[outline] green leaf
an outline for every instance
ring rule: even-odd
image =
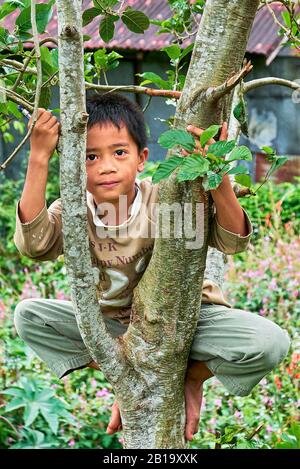
[[[236,140],[233,140],[229,141],[218,141],[214,143],[209,146],[207,151],[218,157],[224,156],[232,151],[236,144]]]
[[[8,15],[21,5],[16,4],[19,2],[4,2],[0,9],[0,20]]]
[[[17,397],[23,397],[24,395],[23,389],[15,387],[12,387],[6,390],[2,391],[1,392],[0,394],[7,395],[9,395]]]
[[[106,54],[106,50],[105,48],[97,50],[94,54],[94,61],[96,65],[102,68],[104,68],[106,69],[108,62],[108,57]]]
[[[40,46],[42,70],[43,80],[44,81],[48,78],[53,74],[55,70],[54,71],[52,56],[48,48],[44,46]]]
[[[52,16],[53,10],[52,6],[54,2],[50,2],[47,4],[36,4],[36,20],[38,33],[40,34],[44,33],[47,26]],[[17,19],[15,24],[19,27],[20,32],[24,33],[32,28],[31,21],[31,7],[28,7],[21,11],[21,12]]]
[[[211,171],[209,171],[205,177],[203,179],[202,184],[205,191],[216,189],[220,184],[222,181],[222,175],[218,173],[215,173]]]
[[[288,161],[288,157],[276,157],[276,160],[272,163],[271,167],[268,172],[269,176],[270,175],[280,168],[283,165]]]
[[[5,47],[7,46],[7,40],[9,35],[9,31],[6,29],[2,27],[0,27],[0,45],[1,45]]]
[[[208,141],[212,138],[216,136],[221,126],[219,125],[213,125],[209,127],[201,134],[200,139],[200,143],[202,147],[204,147]]]
[[[248,175],[240,174],[242,175],[237,175],[235,176],[235,180],[237,183],[242,185],[242,186],[250,188],[251,186],[251,177]]]
[[[45,419],[53,433],[56,434],[57,434],[59,424],[58,417],[58,416],[53,413],[50,412],[43,407],[40,409],[41,413]]]
[[[248,138],[248,119],[247,104],[244,98],[240,98],[239,102],[235,107],[233,111],[234,116],[238,121],[240,125],[242,131]]]
[[[140,34],[143,34],[146,29],[148,29],[148,28],[150,24],[149,19],[143,12],[127,7],[125,11],[123,13],[121,17],[121,18],[123,22],[127,27],[130,31]]]
[[[180,182],[187,180],[193,180],[200,176],[202,176],[208,172],[209,168],[209,162],[204,158],[200,155],[191,155],[184,158],[183,162],[179,171],[177,175],[177,180]]]
[[[51,101],[52,94],[51,91],[51,86],[47,86],[42,88],[39,103],[39,107],[41,107],[47,109],[49,108]]]
[[[230,169],[227,173],[228,174],[249,174],[249,170],[248,167],[244,166],[240,165],[242,166],[236,166]]]
[[[289,30],[291,27],[291,17],[288,11],[284,11],[282,12],[281,13],[282,17],[285,23],[285,24]]]
[[[22,119],[23,117],[22,113],[18,110],[18,108],[17,104],[11,101],[8,101],[7,108],[10,114],[12,114],[18,119]]]
[[[155,73],[151,72],[143,72],[145,73],[137,74],[135,75],[146,79],[141,83],[140,82],[140,86],[144,86],[145,84],[152,83],[156,84],[160,89],[171,89],[170,86],[170,85],[167,81],[162,79],[160,76]]]
[[[192,52],[194,45],[194,43],[192,43],[183,50],[180,56],[180,61],[187,55],[191,52]]]
[[[82,23],[83,27],[89,24],[95,18],[101,14],[102,12],[99,8],[93,7],[94,8],[90,8],[84,11],[82,17]]]
[[[226,161],[229,162],[237,160],[241,160],[252,161],[252,154],[248,147],[244,146],[238,146],[240,147],[235,147],[230,154],[228,158],[226,158]]]
[[[58,69],[58,48],[55,48],[51,50],[51,52],[52,64],[53,68]]]
[[[266,146],[262,146],[261,148],[263,151],[269,155],[273,156],[274,154],[275,156],[276,151],[272,147]]]
[[[35,420],[37,417],[39,413],[39,404],[34,402],[30,403],[28,403],[25,409],[24,416],[25,425],[26,427],[31,425]]]
[[[106,9],[111,8],[118,3],[118,0],[93,0],[94,6],[102,10],[103,13]]]
[[[183,130],[176,129],[172,129],[167,131],[160,135],[158,142],[162,147],[167,148],[172,148],[176,146],[180,146],[188,151],[193,151],[195,148],[195,140],[191,134]]]
[[[118,16],[108,15],[103,18],[100,23],[99,28],[99,32],[100,36],[104,42],[108,42],[113,38],[115,29],[115,24],[114,26],[115,21],[117,21],[119,17]]]
[[[17,409],[25,406],[24,398],[22,397],[18,397],[20,398],[13,399],[7,404],[5,408],[5,412],[10,412]]]
[[[170,175],[177,167],[181,165],[184,159],[184,158],[177,156],[172,156],[167,159],[161,163],[160,163],[158,167],[155,171],[152,177],[152,181],[154,185],[155,184],[159,182],[160,180],[165,179],[170,176]]]
[[[168,55],[170,59],[174,60],[178,59],[181,53],[181,50],[179,46],[175,44],[173,45],[167,46],[161,49],[161,50],[166,52]]]

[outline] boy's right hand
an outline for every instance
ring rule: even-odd
[[[38,118],[35,125],[30,137],[30,158],[40,162],[44,162],[48,163],[56,147],[58,141],[60,129],[60,124],[56,118],[56,117],[52,115],[50,111],[48,111],[43,108],[38,108]],[[28,128],[31,125],[32,119],[31,117],[28,124]]]

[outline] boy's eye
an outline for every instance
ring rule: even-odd
[[[97,156],[93,154],[88,154],[90,155],[86,155],[86,161],[94,161],[97,157]]]
[[[125,156],[126,152],[124,150],[118,149],[120,150],[117,150],[114,152],[118,155],[116,156]]]

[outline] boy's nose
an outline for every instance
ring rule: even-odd
[[[107,174],[112,172],[116,172],[117,170],[114,165],[107,163],[109,164],[105,164],[101,165],[102,166],[98,168],[98,173],[101,174]]]

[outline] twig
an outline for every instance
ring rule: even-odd
[[[53,37],[47,37],[43,39],[39,42],[40,47],[42,44],[49,42],[53,42],[57,47],[58,43],[58,40]],[[34,43],[34,40],[26,40],[25,43]],[[19,42],[20,41],[16,41],[11,43],[12,45],[14,44],[18,44]]]
[[[181,91],[168,90],[164,90],[149,88],[133,85],[132,86],[128,85],[122,86],[124,85],[109,85],[111,86],[103,85],[99,85],[91,83],[86,82],[85,85],[86,89],[95,89],[101,91],[114,92],[112,91],[130,92],[138,94],[145,94],[151,96],[155,96],[168,97],[176,99],[179,99],[181,95]]]
[[[258,434],[263,427],[265,425],[262,423],[260,423],[256,429],[245,439],[250,440],[256,435],[257,434]]]
[[[13,68],[18,71],[22,72],[24,67],[22,66],[24,65],[19,62],[14,60],[8,59],[3,59],[2,61],[1,59],[1,64],[2,64],[7,67],[12,68]],[[36,74],[36,69],[34,68],[28,68],[24,71],[27,73],[34,74]]]
[[[207,89],[205,98],[210,101],[218,100],[222,97],[230,92],[236,85],[242,81],[244,77],[250,73],[253,68],[251,61],[247,61],[244,65],[242,69],[227,80],[222,84],[214,88],[209,88]]]
[[[59,72],[57,71],[55,72],[42,84],[42,88],[46,86]]]
[[[217,87],[213,87],[197,89],[191,96],[188,102],[187,107],[193,107],[196,101],[200,100],[206,102],[210,101],[212,102],[218,100],[222,97],[227,94],[251,71],[253,67],[250,61],[245,61],[242,69]]]
[[[149,106],[151,102],[152,98],[152,96],[149,96],[145,106],[144,107],[142,111],[144,113],[145,113]]]
[[[34,45],[37,63],[36,62],[37,73],[37,77],[36,92],[33,111],[31,124],[28,131],[26,135],[21,142],[8,158],[0,165],[0,171],[5,169],[6,167],[12,160],[18,152],[26,142],[30,136],[33,128],[37,120],[38,114],[38,106],[40,98],[42,83],[42,74],[41,57],[40,50],[36,20],[36,0],[31,0],[31,17],[32,29],[34,41]]]
[[[7,119],[7,120],[0,124],[0,128],[4,126],[10,122],[15,118],[11,117]]]
[[[16,434],[19,440],[20,438],[21,440],[21,436],[20,434],[16,429],[12,423],[6,418],[4,416],[0,416],[0,419],[4,420],[13,430]]]
[[[25,72],[27,67],[28,67],[29,63],[33,56],[35,51],[34,52],[34,48],[33,50],[30,54],[26,59],[23,66],[22,70],[21,70],[19,75],[16,81],[13,86],[12,91],[15,91],[17,87],[22,79],[23,76]]]
[[[30,102],[28,102],[25,98],[14,92],[10,89],[5,88],[0,86],[0,92],[5,93],[3,94],[9,98],[7,99],[9,99],[17,104],[20,104],[30,112],[34,111],[33,110],[33,107]]]

